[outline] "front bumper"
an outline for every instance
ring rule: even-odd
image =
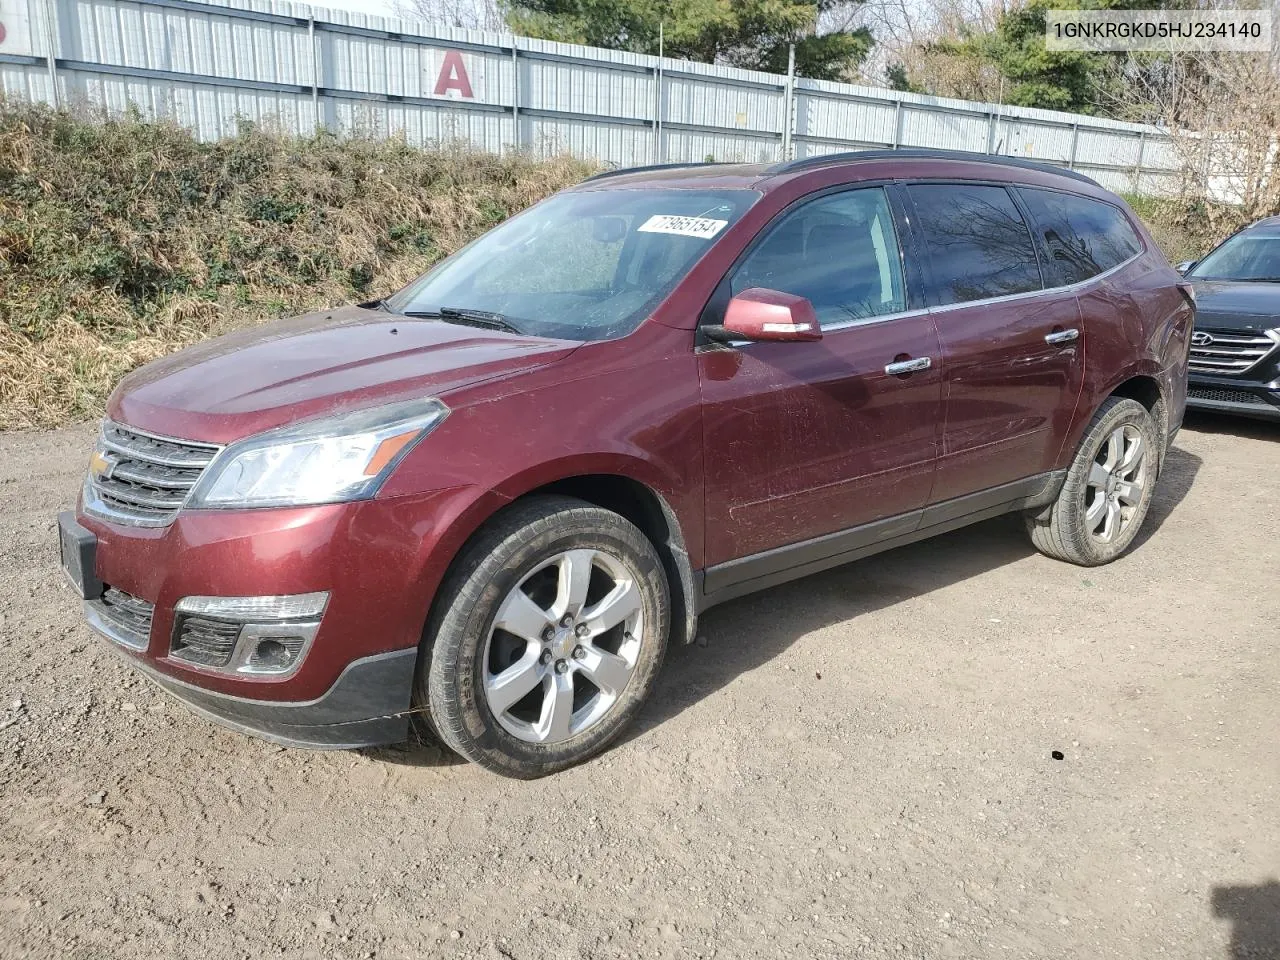
[[[1265,420],[1280,421],[1280,390],[1272,384],[1217,377],[1204,377],[1192,375],[1188,380],[1187,408]]]
[[[378,655],[351,662],[328,691],[317,699],[304,702],[255,700],[218,693],[168,676],[143,660],[114,647],[132,666],[196,714],[236,732],[257,737],[289,747],[317,749],[349,749],[398,743],[409,738],[408,706],[411,700],[417,647]],[[114,638],[99,629],[109,640]]]
[[[347,748],[398,742],[406,739],[417,651],[432,595],[452,555],[458,515],[476,503],[469,488],[454,488],[420,495],[307,508],[231,511],[180,511],[168,527],[150,528],[119,525],[79,509],[63,534],[63,562],[85,585],[85,619],[134,667],[199,714],[239,731],[291,746]],[[187,597],[269,597],[328,592],[328,604],[297,670],[284,676],[236,674],[174,657],[178,602]],[[121,630],[121,594],[145,614],[129,631]],[[94,544],[87,554],[76,547],[76,529]]]

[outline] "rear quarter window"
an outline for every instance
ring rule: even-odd
[[[934,299],[940,306],[1015,294],[1041,289],[1042,281],[1031,234],[1010,194],[1004,187],[970,184],[918,184],[907,187],[916,212],[916,220],[928,251]]]
[[[1035,228],[1047,255],[1045,269],[1047,285],[1058,286],[1081,282],[1106,271],[1141,252],[1142,243],[1130,222],[1120,209],[1103,201],[1062,192],[1022,187],[1019,192],[1035,223]]]

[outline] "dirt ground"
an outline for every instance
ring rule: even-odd
[[[508,782],[423,748],[354,753],[292,752],[216,728],[168,700],[89,633],[56,567],[54,513],[73,502],[87,454],[90,428],[0,437],[0,957],[206,957],[758,957],[1259,958],[1280,956],[1280,670],[1275,583],[1280,535],[1280,427],[1196,417],[1178,438],[1139,549],[1107,569],[1079,570],[1035,555],[1013,519],[994,521],[729,604],[704,619],[705,644],[672,651],[656,697],[626,741],[588,765],[535,783]]]

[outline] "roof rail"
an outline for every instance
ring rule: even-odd
[[[926,148],[902,148],[898,149],[873,149],[826,154],[776,164],[768,170],[773,174],[809,169],[837,163],[886,159],[933,159],[993,163],[1060,175],[1096,186],[1101,186],[1090,177],[1065,167],[1017,157],[964,151]]]
[[[692,168],[721,165],[717,162],[705,161],[701,162],[675,162],[614,169],[601,172],[591,176],[580,182],[584,183],[629,174],[681,168]]]

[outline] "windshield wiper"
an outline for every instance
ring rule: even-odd
[[[403,315],[411,317],[444,319],[451,322],[522,335],[523,331],[502,314],[474,309],[443,306],[434,311],[421,311],[405,310]]]

